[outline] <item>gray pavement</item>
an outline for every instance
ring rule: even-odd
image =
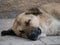
[[[33,41],[19,37],[11,36],[1,36],[1,32],[2,30],[6,30],[10,28],[11,28],[12,25],[14,21],[14,19],[0,19],[0,45],[60,45],[60,36],[50,36],[39,38],[38,40],[34,41]]]

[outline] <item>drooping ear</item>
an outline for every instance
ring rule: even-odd
[[[8,31],[4,30],[1,32],[1,36],[11,35],[12,36],[17,36],[12,29],[11,29],[6,30]]]
[[[30,8],[29,8],[26,13],[27,14],[29,14],[38,15],[43,13],[38,9],[40,8],[34,7]]]

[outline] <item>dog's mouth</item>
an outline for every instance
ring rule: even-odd
[[[41,33],[41,29],[39,28],[33,28],[30,32],[28,38],[28,39],[33,40],[37,40],[38,37]]]
[[[41,29],[39,28],[35,28],[37,27],[30,29],[32,30],[26,31],[19,31],[21,32],[21,36],[22,38],[22,34],[26,35],[28,39],[33,40],[37,40],[39,35],[41,34]]]

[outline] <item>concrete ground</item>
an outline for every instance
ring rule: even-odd
[[[10,28],[12,25],[14,21],[14,19],[0,19],[0,45],[60,45],[60,36],[50,36],[39,38],[38,40],[34,41],[33,41],[19,37],[11,36],[1,36],[1,32],[2,30],[6,30]]]

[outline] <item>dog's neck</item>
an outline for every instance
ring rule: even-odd
[[[46,33],[48,29],[53,25],[51,24],[55,25],[57,23],[58,25],[58,20],[57,20],[49,14],[45,13],[47,12],[41,11],[44,13],[41,15],[36,16],[39,18],[40,24],[40,28],[41,28],[43,33]],[[44,32],[44,30],[45,30],[45,31]]]
[[[57,21],[57,19],[56,19],[51,15],[45,12],[45,11],[41,9],[39,10],[43,13],[42,14],[37,16],[39,18],[40,22],[46,24],[48,26],[53,22]]]

